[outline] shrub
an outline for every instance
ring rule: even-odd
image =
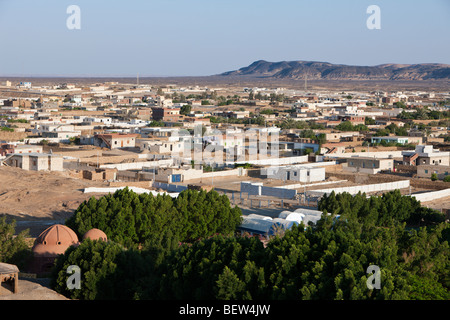
[[[10,224],[6,220],[6,216],[2,216],[0,219],[0,262],[3,262],[17,265],[19,269],[23,269],[28,263],[31,256],[31,244],[25,239],[29,236],[28,229],[21,232],[17,235],[15,235],[15,219]]]

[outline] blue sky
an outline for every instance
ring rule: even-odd
[[[371,65],[386,63],[450,63],[450,0],[340,0],[127,0],[90,0],[84,1],[70,0],[0,0],[0,75],[38,76],[42,75],[63,76],[134,76],[138,73],[142,76],[199,76],[216,74],[246,66],[257,60],[277,61],[290,60],[310,60],[344,64]],[[74,4],[81,8],[81,30],[70,30],[66,27],[67,7]],[[365,12],[369,5],[378,5],[381,9],[381,30],[370,30],[365,26],[369,15]]]

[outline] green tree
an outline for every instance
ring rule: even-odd
[[[180,109],[180,114],[185,115],[190,114],[192,109],[192,106],[190,105],[183,105]]]
[[[218,292],[216,297],[221,300],[234,300],[241,296],[242,292],[245,288],[245,282],[241,281],[234,271],[225,266],[223,273],[219,275],[217,282],[216,280]]]
[[[0,262],[3,262],[17,265],[20,270],[26,267],[30,260],[31,256],[31,244],[26,240],[29,236],[29,230],[27,229],[23,231],[16,235],[15,226],[16,228],[16,221],[14,220],[8,223],[5,215],[0,218]]]
[[[124,251],[123,247],[113,242],[107,242],[100,240],[94,240],[86,239],[77,247],[73,246],[68,248],[65,253],[57,258],[53,271],[51,285],[56,291],[72,299],[91,300],[112,299],[115,295],[115,283],[110,278],[117,270],[117,257]],[[67,273],[67,269],[71,265],[79,266],[81,273],[81,277],[80,281],[81,289],[74,290],[68,289],[67,282],[71,275]]]

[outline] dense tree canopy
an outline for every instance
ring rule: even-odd
[[[422,207],[415,198],[401,195],[399,191],[393,191],[382,196],[367,198],[365,194],[331,194],[322,198],[318,207],[325,213],[316,225],[306,227],[302,224],[293,227],[282,235],[273,236],[265,246],[258,238],[241,235],[215,235],[205,238],[206,231],[186,224],[184,217],[179,220],[187,231],[183,233],[175,227],[158,229],[158,231],[171,230],[147,243],[141,250],[127,249],[113,242],[99,244],[94,241],[90,241],[68,251],[59,258],[54,278],[56,284],[63,284],[67,276],[62,270],[71,264],[83,266],[85,284],[77,297],[83,299],[121,298],[138,299],[296,299],[356,300],[373,299],[379,300],[402,299],[449,299],[450,276],[449,245],[450,229],[442,214],[434,210]],[[170,207],[182,217],[194,210],[205,218],[189,215],[200,224],[209,225],[215,233],[221,233],[221,227],[213,225],[209,211],[221,210],[217,195],[209,194],[212,200],[207,200],[208,193],[182,193],[179,200],[173,200],[173,206],[158,206],[163,211]],[[367,270],[370,265],[379,266],[381,273],[381,288],[368,288],[367,283],[371,275]],[[198,201],[217,205],[210,209],[202,205],[196,205]],[[173,234],[190,241],[183,243],[174,240]],[[88,256],[94,256],[92,264],[86,264]],[[108,288],[108,296],[101,292],[104,288]],[[70,296],[63,288],[55,286]]]
[[[354,125],[349,121],[348,120],[342,122],[334,128],[338,129],[336,130],[345,131],[368,131],[368,127],[364,124],[360,124]]]
[[[214,190],[208,192],[204,191],[186,190],[180,193],[176,199],[166,194],[154,196],[148,193],[138,194],[126,188],[97,199],[93,197],[82,203],[71,218],[66,221],[66,225],[72,229],[81,237],[90,229],[97,228],[105,232],[109,239],[129,247],[149,241],[159,241],[162,236],[168,234],[182,242],[190,242],[197,239],[207,237],[217,233],[224,234],[232,234],[241,221],[241,210],[237,207],[231,207],[228,197],[224,195],[220,195]]]

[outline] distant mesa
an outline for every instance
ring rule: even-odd
[[[450,80],[450,65],[446,64],[429,63],[417,64],[384,64],[373,66],[355,66],[312,61],[292,61],[270,62],[263,60],[259,60],[246,67],[233,71],[223,73],[219,76],[242,76],[277,79],[285,79],[304,80],[306,75],[307,80]]]

